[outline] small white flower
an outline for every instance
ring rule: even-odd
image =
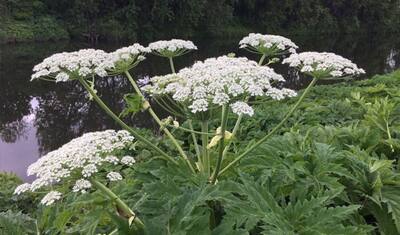
[[[133,157],[129,156],[124,156],[123,158],[122,156],[121,163],[129,166],[133,165],[136,161]]]
[[[266,92],[266,95],[271,97],[273,99],[277,100],[281,100],[287,97],[293,97],[297,95],[298,94],[294,91],[293,90],[284,88],[282,89],[271,88],[271,89]]]
[[[89,177],[93,175],[93,174],[98,172],[98,170],[95,164],[89,164],[85,166],[84,165],[82,172],[83,177]]]
[[[55,78],[56,80],[56,82],[65,82],[69,79],[69,75],[67,73],[61,72],[62,73],[58,73]]]
[[[237,114],[238,115],[244,114],[249,116],[253,116],[254,115],[254,111],[252,107],[250,107],[247,103],[240,101],[233,103],[231,106],[233,113]]]
[[[14,191],[14,194],[19,195],[26,192],[30,190],[31,185],[29,183],[26,183],[22,184],[16,187]]]
[[[334,77],[340,77],[344,74],[343,73],[342,71],[335,71],[337,70],[333,71],[329,74],[332,75]],[[348,69],[347,71],[349,71]]]
[[[119,163],[119,159],[115,156],[108,156],[103,160],[106,162],[116,165]]]
[[[213,102],[214,104],[223,105],[229,102],[229,100],[230,100],[228,95],[224,93],[219,93],[215,94],[215,95],[213,99]]]
[[[76,181],[74,186],[73,187],[72,191],[75,192],[77,192],[86,193],[88,189],[90,189],[92,187],[92,183],[91,185],[90,181],[84,179],[80,179]]]
[[[193,113],[201,112],[206,111],[207,111],[208,107],[208,102],[204,99],[200,99],[193,101],[193,102],[189,107]]]
[[[107,177],[111,182],[118,181],[122,180],[122,177],[120,173],[116,172],[109,172],[107,175]]]
[[[81,77],[85,77],[93,72],[92,71],[92,70],[87,67],[83,67],[79,69],[79,75],[83,76]]]
[[[60,192],[56,191],[51,191],[43,197],[41,201],[41,205],[42,204],[46,206],[49,206],[53,204],[57,201],[61,199],[62,195]]]

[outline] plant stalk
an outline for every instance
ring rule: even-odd
[[[90,182],[99,190],[116,203],[117,207],[130,217],[134,217],[133,222],[133,223],[138,229],[142,229],[144,228],[144,224],[143,223],[135,214],[129,207],[129,206],[125,204],[125,202],[121,200],[118,196],[103,184],[95,179],[91,179]]]
[[[224,158],[228,151],[230,146],[232,143],[234,137],[235,137],[240,125],[243,115],[241,113],[238,117],[238,118],[232,131],[232,134],[231,139],[227,144],[224,149],[223,153],[222,158]]]
[[[228,110],[228,106],[224,105],[222,107],[221,127],[221,138],[219,144],[219,150],[218,157],[215,169],[211,180],[211,184],[215,184],[221,168],[222,159],[223,157],[223,153],[225,145],[225,132],[227,124]]]
[[[186,154],[175,138],[168,129],[164,127],[164,125],[160,119],[154,111],[150,105],[147,110],[150,114],[167,136],[173,143],[176,147],[181,156],[182,156],[187,163],[192,172],[195,173],[195,171],[191,163]],[[146,101],[144,96],[128,71],[125,71],[125,74],[133,87],[137,94],[141,96],[142,100]]]
[[[156,151],[164,157],[174,163],[178,165],[177,161],[175,160],[165,152],[141,135],[132,128],[129,126],[124,122],[114,113],[108,107],[101,99],[93,90],[87,82],[81,78],[79,80],[80,82],[91,95],[93,98],[103,110],[123,128],[132,134],[135,138],[144,143]]]
[[[175,75],[175,72],[176,74],[175,69],[172,57],[168,57],[170,66],[172,73],[174,73]]]
[[[260,64],[260,67],[263,63],[266,57],[266,54],[263,54],[258,63],[259,66]]]
[[[192,130],[191,134],[192,140],[193,141],[196,154],[198,161],[198,167],[199,171],[203,171],[204,170],[203,165],[201,159],[201,155],[199,147],[197,142],[197,138],[195,134],[194,132],[193,134],[194,129],[192,123],[192,119],[191,121],[189,118],[188,123],[190,130]]]
[[[201,124],[201,132],[204,134],[201,134],[202,144],[202,151],[203,161],[203,165],[205,169],[208,178],[210,175],[211,170],[210,167],[210,162],[209,155],[207,147],[209,139],[208,136],[208,121],[202,121]]]
[[[288,119],[299,106],[300,104],[304,99],[311,88],[315,84],[318,79],[319,78],[314,77],[310,84],[308,86],[304,91],[297,102],[296,103],[286,114],[279,124],[276,125],[268,134],[251,146],[246,147],[246,151],[241,154],[234,160],[227,165],[220,173],[221,174],[225,173],[225,172],[239,161],[253,150],[263,143],[264,142],[279,130],[279,129]]]

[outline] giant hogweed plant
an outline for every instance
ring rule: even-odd
[[[109,187],[123,178],[124,169],[134,167],[135,158],[130,156],[119,157],[118,153],[137,144],[143,145],[156,158],[147,162],[166,161],[174,171],[166,171],[164,177],[184,171],[188,179],[195,177],[202,179],[195,184],[198,188],[192,197],[204,196],[202,202],[209,201],[208,204],[213,210],[219,206],[212,201],[222,197],[224,202],[235,201],[235,197],[228,193],[224,197],[213,192],[213,185],[223,188],[230,187],[224,180],[224,175],[233,170],[238,163],[259,147],[279,130],[279,129],[297,109],[317,80],[355,76],[365,72],[349,60],[332,53],[304,52],[296,54],[297,46],[289,39],[279,36],[271,35],[251,34],[239,41],[240,47],[260,55],[258,63],[243,57],[236,58],[233,54],[196,62],[190,67],[176,71],[173,59],[198,48],[191,42],[177,39],[152,43],[147,48],[136,43],[109,53],[99,50],[89,49],[52,55],[33,68],[32,80],[40,80],[60,82],[77,81],[88,91],[90,100],[94,100],[99,106],[125,130],[88,133],[47,154],[29,167],[28,174],[38,177],[30,184],[23,184],[15,190],[16,195],[28,191],[43,193],[39,190],[47,191],[41,202],[48,207],[71,193],[86,193],[96,190],[113,204],[120,220],[115,220],[116,231],[122,231],[121,223],[130,230],[130,234],[140,234],[149,229],[139,216]],[[263,137],[249,144],[231,158],[227,159],[227,154],[231,154],[232,144],[243,118],[251,118],[256,107],[252,107],[250,101],[256,100],[262,102],[267,99],[279,100],[296,96],[296,92],[282,87],[281,83],[285,81],[284,77],[268,66],[279,61],[286,56],[283,62],[312,78],[309,85],[277,125]],[[124,75],[132,86],[134,93],[125,95],[126,108],[119,116],[102,100],[95,87],[95,80],[114,75]],[[162,147],[122,120],[123,117],[140,111],[148,112],[158,125],[172,145],[168,148]],[[167,58],[171,68],[171,74],[153,77],[145,84],[139,84],[130,73],[149,53]],[[174,116],[184,120],[185,128],[172,118],[161,120],[153,109],[150,101],[147,97],[156,102]],[[307,204],[327,205],[332,192],[326,192],[326,197],[317,199],[300,197],[298,207]],[[249,184],[249,179],[243,177],[244,186],[252,190],[236,188],[240,193],[257,191],[257,185]],[[176,128],[190,136],[191,141],[184,142],[177,139],[173,132]],[[212,220],[211,224],[218,229],[223,229],[224,222]],[[269,200],[270,195],[255,195],[247,197],[255,201],[264,197]],[[184,221],[196,208],[188,211],[184,209],[181,216]],[[277,206],[271,202],[258,207],[262,213],[262,207],[273,208]],[[281,219],[268,216],[262,219],[274,223]],[[234,126],[228,126],[228,119],[232,117],[236,118]],[[350,208],[343,212],[337,211],[339,217],[354,210]],[[180,220],[178,216],[168,223]],[[164,188],[161,184],[156,184],[160,188]],[[295,207],[291,209],[286,210],[300,210]],[[182,226],[182,220],[177,226]],[[286,212],[276,209],[280,213]]]

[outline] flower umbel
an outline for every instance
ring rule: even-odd
[[[122,177],[120,173],[116,172],[109,172],[107,175],[107,177],[111,182],[116,181],[122,180]]]
[[[61,199],[62,195],[60,192],[56,191],[51,191],[48,193],[42,198],[41,203],[42,204],[46,206],[49,206],[53,204],[57,201]]]
[[[113,52],[109,53],[109,60],[106,62],[111,65],[109,71],[110,69],[111,74],[118,74],[129,70],[136,66],[142,61],[145,59],[145,54],[151,52],[151,50],[137,43],[134,44],[130,46],[121,48]]]
[[[294,67],[298,69],[302,72],[319,78],[339,77],[360,75],[366,72],[362,69],[358,68],[356,64],[353,63],[349,60],[333,53],[321,52],[323,53],[315,52],[302,52],[304,53],[294,54],[287,58],[283,60],[283,64],[287,64],[291,67]]]
[[[58,82],[65,82],[71,80],[77,79],[81,77],[88,78],[96,75],[102,77],[107,76],[107,71],[113,67],[113,64],[109,63],[109,54],[101,50],[89,49],[85,49],[74,52],[64,52],[55,54],[45,59],[33,68],[34,73],[31,77],[31,80],[42,78],[52,79]]]
[[[281,75],[275,73],[273,69],[266,66],[259,66],[257,63],[246,58],[234,58],[226,56],[222,56],[217,58],[211,58],[207,59],[203,62],[197,62],[191,67],[180,70],[177,74],[173,74],[162,76],[158,76],[151,78],[151,85],[144,86],[142,89],[151,95],[155,96],[169,94],[176,101],[184,104],[190,109],[192,113],[204,112],[215,106],[221,106],[225,104],[232,104],[238,101],[245,103],[246,99],[250,97],[261,96],[269,96],[273,98],[278,97],[277,92],[281,97],[291,96],[295,92],[289,93],[288,89],[282,90],[273,87],[274,83],[286,81]],[[247,105],[246,109],[242,103],[241,108],[243,114],[252,115],[251,107]],[[237,108],[235,108],[236,113],[240,113]],[[272,88],[274,92],[269,92]]]
[[[239,42],[240,48],[244,48],[254,53],[260,54],[264,54],[268,56],[276,56],[280,54],[292,53],[296,53],[298,46],[289,39],[282,36],[265,34],[265,35],[257,33],[251,33],[245,37]]]
[[[164,57],[173,57],[180,56],[189,52],[192,50],[197,50],[197,48],[193,43],[192,41],[187,41],[179,39],[173,39],[168,41],[164,40],[155,42],[149,44],[148,48],[150,49],[153,54]]]
[[[73,192],[79,192],[84,193],[91,188],[91,184],[89,178],[97,174],[100,170],[104,171],[103,167],[108,166],[118,167],[115,165],[125,165],[132,166],[136,161],[131,157],[125,157],[120,160],[117,156],[111,155],[114,151],[121,150],[127,147],[135,139],[126,131],[121,131],[107,130],[105,131],[87,133],[73,140],[54,151],[48,153],[29,166],[27,171],[28,175],[35,175],[37,178],[30,184],[23,184],[17,187],[14,194],[20,194],[27,191],[35,191],[43,187],[55,185],[59,183],[68,183],[75,180],[75,184],[71,186]],[[46,199],[45,201],[52,202]]]

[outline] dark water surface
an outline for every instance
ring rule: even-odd
[[[130,44],[126,43],[101,44],[93,46],[82,43],[66,42],[47,42],[45,43],[32,43],[12,45],[0,45],[0,171],[11,171],[28,180],[25,173],[26,167],[44,154],[59,147],[73,138],[90,131],[103,130],[109,128],[118,128],[112,120],[92,102],[88,101],[85,91],[75,82],[67,83],[29,82],[32,67],[48,56],[54,53],[93,47],[110,51]],[[325,36],[313,35],[311,36],[288,36],[299,46],[301,51],[328,51],[337,53],[352,60],[367,71],[367,76],[380,73],[390,72],[400,67],[400,35],[341,35]],[[189,65],[194,61],[234,52],[240,55],[250,56],[247,52],[237,50],[237,43],[241,38],[234,40],[193,40],[200,50],[176,59],[176,68]],[[98,91],[109,106],[114,108],[115,112],[120,112],[123,107],[122,95],[131,90],[125,79],[121,77],[98,80],[97,87]],[[136,78],[169,73],[169,67],[166,60],[149,55],[147,60],[142,63],[133,72]],[[299,89],[307,84],[307,80],[293,76],[293,72],[277,67],[288,79],[288,86]],[[153,128],[154,124],[146,114],[138,114],[130,123],[135,126]]]

